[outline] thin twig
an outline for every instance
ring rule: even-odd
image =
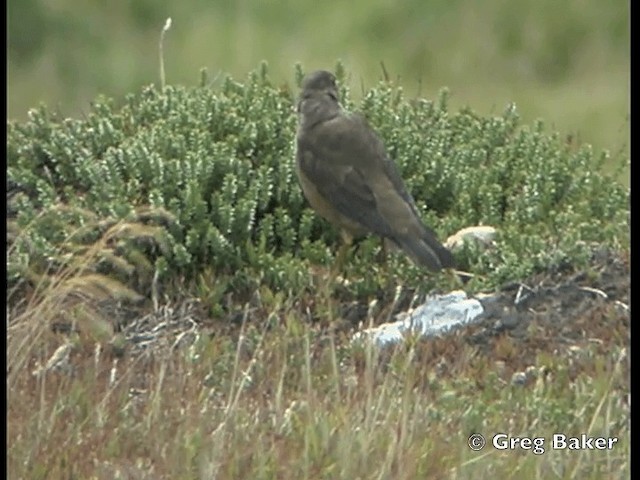
[[[161,89],[164,90],[166,82],[165,81],[164,55],[163,52],[163,44],[165,33],[170,29],[172,21],[170,16],[166,21],[161,33],[159,43],[159,51],[160,69],[160,73]]]

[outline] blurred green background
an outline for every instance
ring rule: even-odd
[[[354,0],[350,2],[285,0],[179,0],[115,0],[108,2],[85,0],[8,0],[8,118],[25,119],[28,109],[44,102],[67,116],[77,116],[88,110],[90,100],[100,93],[118,98],[149,83],[159,83],[158,38],[167,16],[174,21],[165,41],[165,64],[167,83],[197,85],[201,68],[205,66],[212,76],[222,71],[240,79],[266,59],[273,81],[284,84],[293,82],[293,65],[300,61],[304,69],[333,68],[338,58],[344,62],[354,94],[374,85],[383,75],[381,61],[392,79],[400,81],[407,95],[432,98],[442,86],[450,87],[453,108],[467,105],[482,114],[499,113],[512,100],[526,123],[539,117],[574,143],[587,143],[610,150],[613,161],[629,154],[629,109],[630,69],[629,2],[625,0],[418,0]]]

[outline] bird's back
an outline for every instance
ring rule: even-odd
[[[395,164],[388,155],[381,139],[361,115],[344,113],[338,106],[333,95],[324,96],[320,93],[317,97],[307,94],[308,102],[305,106],[297,137],[296,168],[305,195],[313,207],[325,218],[353,235],[373,233],[389,239],[401,248],[417,263],[433,270],[437,270],[453,266],[453,258],[450,252],[440,244],[434,232],[421,221],[415,202],[408,192]]]

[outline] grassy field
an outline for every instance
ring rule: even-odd
[[[628,317],[616,313],[613,306],[598,309],[591,321],[588,313],[563,328],[563,335],[572,338],[570,348],[548,325],[532,323],[526,333],[529,349],[509,334],[499,336],[487,350],[468,342],[469,330],[445,339],[413,342],[390,352],[350,343],[348,333],[310,322],[301,306],[305,296],[266,298],[246,309],[237,327],[207,323],[179,348],[180,331],[171,332],[172,323],[198,320],[197,308],[166,305],[155,316],[162,339],[151,348],[122,356],[112,343],[86,338],[86,331],[68,339],[48,327],[64,306],[56,300],[62,297],[54,288],[45,292],[43,301],[10,318],[8,361],[8,468],[12,478],[189,479],[331,479],[502,478],[507,479],[630,478]],[[553,442],[554,435],[612,438],[611,448],[571,450]],[[481,433],[488,443],[481,452],[468,448],[471,435]],[[513,438],[530,438],[534,444],[519,443],[503,450],[500,434]],[[314,299],[330,309],[339,307],[333,298],[319,294]],[[60,353],[47,370],[38,370],[56,348]]]
[[[628,191],[592,165],[589,149],[576,149],[538,127],[518,126],[515,114],[485,118],[470,112],[452,116],[432,104],[403,103],[388,86],[367,94],[367,110],[405,161],[419,192],[444,200],[442,217],[427,209],[429,217],[448,229],[484,217],[498,222],[499,241],[486,251],[471,246],[459,257],[476,277],[464,286],[470,293],[501,285],[498,315],[443,339],[411,339],[396,349],[383,350],[350,342],[354,332],[369,324],[378,325],[424,300],[424,293],[460,287],[450,275],[425,275],[398,255],[382,263],[376,238],[364,239],[343,268],[343,280],[328,280],[337,237],[300,199],[299,187],[288,173],[293,125],[291,97],[255,76],[247,85],[228,81],[227,94],[205,90],[147,90],[121,111],[101,102],[86,122],[57,121],[41,110],[26,124],[9,124],[8,161],[11,189],[7,211],[9,284],[7,317],[8,465],[11,478],[279,479],[356,478],[629,478],[630,443]],[[612,448],[554,449],[553,435],[616,439]],[[414,154],[427,124],[435,175],[449,175],[439,190]],[[496,435],[536,439],[536,451],[518,446],[501,451]],[[483,433],[488,443],[481,453],[468,448],[470,435]],[[532,304],[515,304],[520,291],[539,299]],[[165,197],[172,213],[146,204]],[[265,198],[255,216],[248,215],[254,198]],[[264,122],[287,134],[274,138]]]
[[[8,117],[8,201],[7,418],[7,472],[15,479],[425,479],[630,478],[630,422],[628,168],[620,176],[623,187],[605,175],[629,157],[629,8],[626,2],[527,0],[406,0],[400,4],[384,0],[339,2],[177,2],[144,0],[101,4],[72,1],[9,0]],[[327,279],[339,235],[309,211],[291,174],[293,120],[294,64],[299,61],[305,69],[331,68],[342,58],[354,102],[369,91],[367,110],[409,173],[425,216],[442,234],[489,218],[499,229],[498,245],[485,251],[470,246],[461,256],[477,276],[464,288],[503,287],[500,315],[446,337],[426,341],[410,338],[397,348],[383,350],[350,341],[354,332],[369,324],[379,324],[424,299],[425,291],[451,289],[454,279],[424,275],[398,255],[379,262],[379,243],[370,237],[359,244],[336,284]],[[212,89],[141,89],[144,84],[159,83],[158,38],[167,17],[174,19],[164,46],[168,84],[197,85],[201,67],[207,68]],[[617,439],[611,448],[553,449],[553,434]],[[498,434],[535,440],[537,450],[520,443],[504,450],[492,442]],[[540,303],[519,308],[508,285],[540,296]],[[612,152],[603,170],[589,167],[601,148]],[[385,74],[405,89],[402,101],[391,83],[369,92]],[[269,81],[246,74],[267,60]],[[469,447],[470,436],[480,433],[488,443],[480,452]],[[438,92],[446,85],[451,93],[447,109],[440,110]],[[59,119],[44,109],[26,114],[42,100],[63,115]],[[443,201],[440,212],[426,207],[435,198]],[[222,73],[231,73],[239,83],[221,81]],[[478,113],[454,114],[464,104]],[[520,119],[504,106],[515,101]],[[417,96],[435,100],[433,104],[410,101]],[[117,100],[95,100],[100,93]]]

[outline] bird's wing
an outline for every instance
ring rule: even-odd
[[[341,115],[331,120],[317,125],[311,131],[302,133],[298,138],[298,164],[304,175],[312,181],[319,194],[342,215],[362,225],[368,230],[387,237],[393,236],[393,228],[385,214],[380,208],[380,189],[396,190],[386,171],[388,167],[384,162],[389,161],[381,141],[371,129],[357,117]],[[401,192],[385,192],[403,201]],[[396,172],[397,180],[401,177]],[[391,162],[391,168],[396,169]]]
[[[408,253],[417,263],[433,270],[454,266],[454,260],[450,252],[441,245],[434,231],[422,223],[413,199],[407,192],[396,166],[386,153],[383,143],[362,117],[339,115],[330,120],[316,124],[308,131],[301,131],[298,136],[298,167],[307,180],[311,182],[319,195],[341,215],[372,232],[390,239]]]

